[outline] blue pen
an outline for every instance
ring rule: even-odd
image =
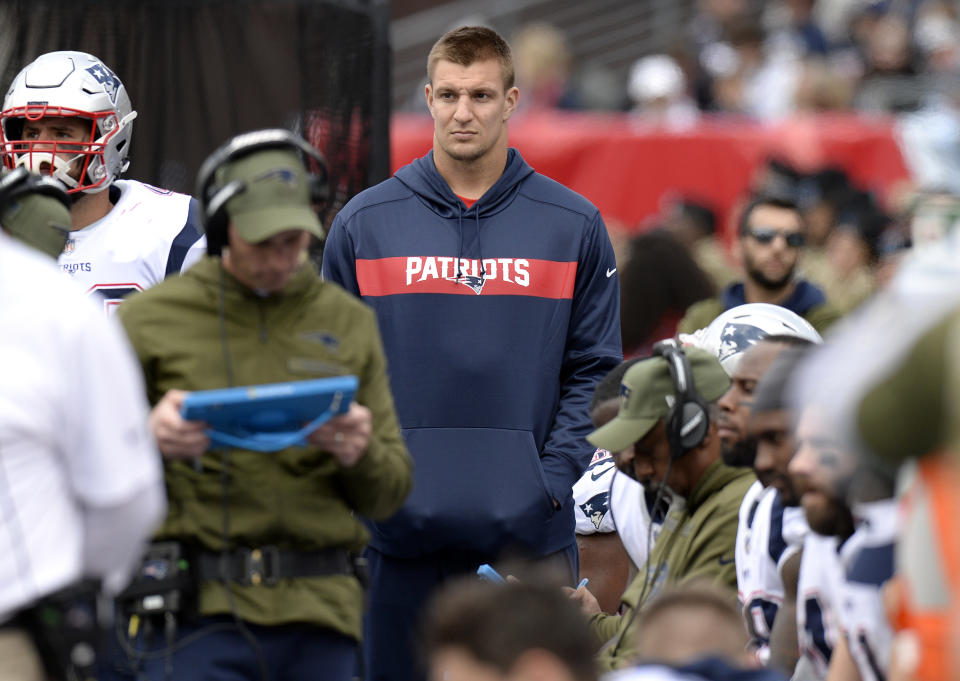
[[[500,583],[504,583],[505,579],[493,568],[488,564],[481,564],[477,570],[477,574],[482,578],[492,582]]]
[[[584,587],[588,584],[589,580],[588,578],[583,578],[579,583],[576,588],[577,591]]]

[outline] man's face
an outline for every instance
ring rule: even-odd
[[[466,67],[442,59],[435,64],[431,80],[425,89],[427,103],[435,124],[435,141],[438,151],[453,160],[468,163],[483,159],[496,147],[506,145],[507,121],[517,106],[518,88],[505,89],[500,63],[495,58],[476,62]]]
[[[250,289],[265,293],[276,293],[285,288],[290,279],[302,264],[302,256],[309,242],[309,233],[301,229],[287,230],[256,244],[245,241],[231,223],[228,235],[229,248],[223,253],[223,263],[228,272]]]
[[[641,439],[625,450],[615,455],[618,468],[623,472],[643,484],[648,493],[656,494],[661,486],[665,484],[679,496],[684,497],[691,491],[683,466],[676,465],[670,466],[670,448],[664,423],[662,420]],[[671,475],[666,479],[668,467]]]
[[[729,466],[753,466],[756,451],[756,441],[748,434],[748,424],[751,412],[754,392],[757,384],[784,346],[780,344],[761,341],[745,352],[731,377],[731,386],[718,402],[719,414],[717,421],[723,461]]]
[[[826,536],[846,536],[853,531],[851,512],[843,500],[841,491],[843,483],[853,475],[856,464],[853,456],[841,450],[834,441],[825,434],[824,420],[814,407],[808,407],[802,412],[795,434],[797,449],[788,467],[789,473],[810,527],[814,532]]]
[[[52,172],[51,163],[46,155],[56,152],[56,156],[63,161],[69,161],[86,149],[84,144],[72,144],[91,142],[91,122],[77,117],[44,117],[35,121],[25,120],[22,139],[29,142],[47,141],[51,144],[36,144],[33,148],[33,154],[30,159],[29,169],[36,173],[48,174]],[[79,181],[85,165],[83,157],[71,164],[68,173],[72,179]]]
[[[785,410],[752,413],[749,423],[748,433],[757,442],[756,455],[753,468],[758,479],[763,485],[775,488],[779,493],[784,506],[797,506],[799,501],[788,472],[788,467],[796,450],[796,445],[792,433],[791,413]]]
[[[748,217],[746,231],[739,240],[745,270],[749,278],[764,289],[776,291],[788,285],[792,278],[801,253],[802,248],[789,246],[786,239],[792,235],[803,235],[801,219],[798,213],[791,209],[768,205],[761,205],[754,208]],[[771,233],[775,234],[771,240],[766,240]]]

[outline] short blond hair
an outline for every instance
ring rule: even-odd
[[[432,85],[433,72],[438,61],[444,60],[466,67],[476,62],[496,58],[500,64],[505,90],[513,88],[515,80],[515,73],[512,52],[506,41],[497,33],[491,29],[480,26],[464,26],[445,33],[435,44],[428,53],[427,66],[428,79]]]

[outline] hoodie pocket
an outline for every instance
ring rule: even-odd
[[[521,545],[535,551],[546,539],[548,526],[555,512],[532,433],[523,430],[434,428],[404,430],[406,443],[414,459],[414,485],[406,504],[393,518],[376,526],[376,544],[386,551],[400,555],[450,549],[495,554],[505,546]]]

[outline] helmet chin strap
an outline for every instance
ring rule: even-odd
[[[32,172],[40,174],[40,166],[46,163],[54,168],[50,175],[61,182],[70,189],[76,189],[80,183],[69,175],[72,164],[82,159],[84,155],[80,154],[68,160],[62,159],[51,152],[31,152],[16,156],[15,166],[23,167]]]

